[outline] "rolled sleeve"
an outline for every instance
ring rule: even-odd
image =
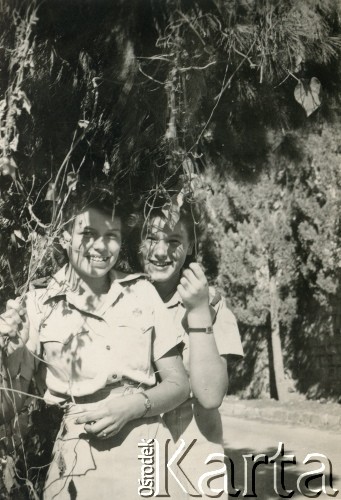
[[[213,325],[213,331],[218,351],[220,355],[231,355],[242,356],[244,355],[238,327],[236,319],[234,315],[227,307],[224,298],[221,298],[214,308],[215,312],[215,317]]]

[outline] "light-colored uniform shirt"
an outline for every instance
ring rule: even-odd
[[[213,327],[213,333],[219,354],[229,356],[227,355],[243,356],[243,350],[236,319],[233,313],[227,307],[224,299],[217,293],[213,287],[210,287],[210,305]],[[165,304],[172,315],[177,329],[178,340],[183,342],[183,358],[184,366],[189,374],[189,337],[186,331],[187,326],[186,311],[181,298],[177,291],[170,300]]]
[[[122,278],[113,276],[112,284],[104,302],[97,310],[94,306],[91,294],[72,292],[66,278],[66,268],[62,268],[52,279],[46,289],[39,289],[28,292],[26,298],[27,313],[30,326],[26,349],[37,358],[41,358],[47,366],[46,382],[47,388],[46,400],[53,402],[53,395],[81,396],[91,394],[109,384],[114,383],[126,378],[151,387],[157,382],[152,364],[179,343],[177,337],[171,316],[153,286],[141,275],[127,275]],[[25,359],[27,376],[31,373],[27,355]],[[21,366],[21,375],[25,377],[25,366]]]
[[[164,415],[164,420],[170,431],[174,440],[172,452],[178,449],[179,443],[183,440],[188,451],[181,465],[183,473],[179,474],[179,478],[186,490],[180,498],[188,500],[195,495],[205,499],[212,498],[213,492],[211,488],[223,489],[223,478],[216,479],[210,487],[204,486],[204,494],[200,493],[197,488],[201,476],[209,471],[218,469],[217,462],[208,466],[206,461],[212,453],[223,457],[223,431],[221,417],[218,409],[206,409],[202,407],[195,397],[192,397],[172,411]],[[219,354],[223,356],[233,355],[238,356],[243,356],[243,350],[236,320],[232,312],[226,307],[225,300],[210,287],[210,305],[213,327],[213,333]],[[186,310],[182,302],[180,295],[176,292],[172,299],[166,303],[167,309],[171,312],[176,325],[178,337],[183,343],[183,362],[188,374],[190,370],[189,363],[189,337],[187,330]],[[228,500],[225,494],[219,497]]]

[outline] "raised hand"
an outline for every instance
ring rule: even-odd
[[[184,305],[188,311],[198,308],[204,307],[208,307],[209,303],[209,286],[205,275],[201,267],[198,263],[191,263],[188,268],[184,270],[177,289],[183,301]]]

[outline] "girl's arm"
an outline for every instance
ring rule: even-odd
[[[104,401],[100,408],[94,411],[85,411],[84,415],[77,419],[77,423],[82,424],[86,424],[84,428],[87,433],[105,438],[110,437],[118,433],[126,423],[142,416],[151,417],[172,410],[184,401],[189,397],[189,382],[181,358],[175,347],[164,356],[155,362],[156,368],[161,378],[161,383],[143,392],[149,399],[151,405],[150,409],[146,412],[146,398],[141,392],[110,400]]]
[[[153,416],[168,412],[183,403],[190,396],[190,389],[188,377],[185,371],[182,360],[177,348],[175,347],[164,356],[155,362],[156,368],[161,378],[161,383],[144,392],[151,401],[151,408],[146,415]],[[136,411],[140,414],[134,418],[141,416],[140,410],[142,409],[141,404],[139,400],[139,408],[136,407]],[[142,402],[144,409],[144,400]]]
[[[215,340],[214,335],[210,333],[191,331],[191,329],[199,329],[212,328],[212,321],[209,303],[209,287],[204,273],[198,263],[191,263],[188,269],[184,271],[178,287],[178,291],[182,299],[187,311],[187,319],[189,330],[189,344],[190,378],[192,392],[202,406],[207,409],[217,408],[220,406],[228,388],[228,380],[227,363],[226,358],[219,354]]]

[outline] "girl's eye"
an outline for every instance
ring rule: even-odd
[[[92,231],[88,230],[84,230],[81,234],[86,237],[90,237],[94,235],[93,234]]]
[[[151,241],[156,241],[157,239],[155,236],[149,235],[146,237],[146,240]]]
[[[110,233],[112,234],[108,234],[107,237],[110,239],[116,239],[114,240],[120,239],[121,235],[119,233],[115,234],[117,233]]]
[[[175,245],[180,245],[181,243],[179,240],[171,239],[169,240],[168,240],[170,244]]]

